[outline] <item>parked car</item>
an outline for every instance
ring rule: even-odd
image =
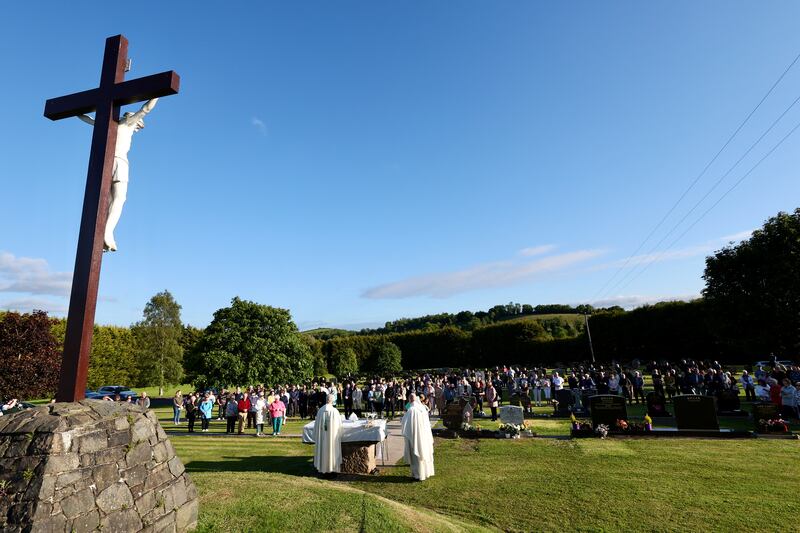
[[[104,396],[97,392],[89,390],[91,389],[86,389],[85,394],[85,398],[88,399],[97,399],[102,400]]]
[[[103,386],[98,389],[97,392],[101,399],[105,397],[109,397],[113,398],[115,395],[119,394],[121,400],[125,401],[129,396],[134,403],[138,398],[138,395],[128,387],[120,386]]]
[[[771,361],[758,361],[751,366],[755,370],[760,366],[763,368],[772,368],[772,364]],[[790,367],[796,364],[792,361],[788,360],[778,360],[777,363],[786,367]]]

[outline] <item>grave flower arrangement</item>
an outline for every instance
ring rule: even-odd
[[[758,423],[758,433],[789,433],[788,423],[780,417],[776,418],[770,419],[760,419]]]
[[[519,438],[523,427],[522,425],[518,425],[507,423],[503,423],[498,427],[498,432],[506,435],[511,437],[509,438]]]
[[[649,428],[646,421],[642,424],[631,422],[626,421],[628,420],[617,419],[614,428],[616,432],[622,433],[633,434],[640,434],[648,432],[651,430],[651,425]]]
[[[585,420],[579,420],[573,416],[574,420],[572,420],[572,433],[578,435],[592,436],[595,432],[595,429],[589,421]]]
[[[605,439],[607,437],[609,430],[609,426],[605,424],[600,424],[595,428],[595,432],[601,439]]]

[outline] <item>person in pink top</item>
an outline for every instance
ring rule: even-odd
[[[269,409],[273,426],[273,436],[280,435],[280,433],[284,418],[286,409],[285,404],[281,400],[279,395],[275,395],[274,401],[269,405]]]

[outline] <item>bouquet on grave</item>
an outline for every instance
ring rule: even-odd
[[[523,428],[523,425],[518,425],[507,423],[502,423],[498,429],[499,433],[509,435],[513,438],[518,438]]]
[[[758,425],[758,433],[788,433],[789,431],[788,423],[780,417],[769,419],[760,419]]]
[[[609,430],[609,426],[605,424],[600,424],[595,428],[595,432],[601,439],[605,439],[607,437]]]

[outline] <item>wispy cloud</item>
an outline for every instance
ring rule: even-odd
[[[266,125],[260,118],[253,116],[251,119],[251,125],[255,127],[262,135],[266,135],[267,131],[267,129]]]
[[[32,298],[24,298],[5,302],[0,305],[0,309],[25,313],[31,312],[35,310],[40,310],[48,312],[49,314],[66,315],[67,311],[67,307],[64,303],[54,302],[49,300]]]
[[[0,292],[26,293],[36,295],[47,295],[63,297],[69,295],[72,275],[68,272],[52,272],[44,259],[19,257],[7,252],[0,252]]]
[[[596,307],[604,307],[619,306],[626,309],[630,309],[644,305],[667,301],[690,301],[699,298],[701,294],[687,294],[683,295],[660,295],[622,295],[610,297],[595,301],[590,304]]]
[[[673,250],[638,255],[605,263],[591,267],[591,270],[601,270],[609,268],[622,268],[620,267],[632,268],[651,263],[675,260],[711,254],[721,247],[731,242],[736,242],[750,237],[753,230],[748,230],[742,232],[717,238],[703,243]]]
[[[753,229],[726,236],[720,237],[722,238],[718,239],[724,243],[741,241],[742,240],[749,239],[752,235],[752,233],[756,230]]]
[[[479,265],[463,270],[451,272],[420,275],[370,288],[363,292],[362,297],[373,299],[396,299],[423,296],[438,298],[446,298],[453,295],[474,290],[509,286],[536,279],[546,274],[555,274],[567,268],[592,259],[605,252],[601,250],[581,250],[538,259],[531,262],[517,263],[510,261],[496,262]]]
[[[556,246],[552,244],[548,244],[546,245],[542,245],[521,249],[519,252],[520,255],[527,257],[542,255],[550,252],[556,248]]]

